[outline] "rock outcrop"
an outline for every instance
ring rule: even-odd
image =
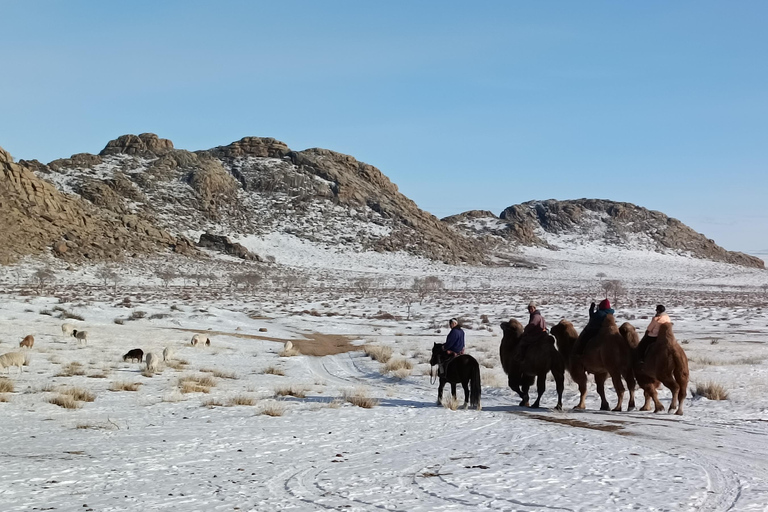
[[[9,153],[0,148],[0,224],[3,228],[0,232],[0,262],[8,264],[28,255],[38,254],[51,249],[54,255],[68,261],[91,260],[95,261],[119,259],[125,255],[146,254],[170,249],[188,254],[196,251],[185,238],[176,237],[146,221],[131,215],[121,215],[117,212],[104,209],[86,200],[62,193],[52,184],[38,177],[33,170],[19,163],[15,163]]]
[[[619,247],[640,248],[663,252],[689,254],[693,257],[764,269],[764,261],[744,253],[728,251],[717,245],[714,241],[695,231],[678,220],[657,211],[653,211],[633,204],[595,199],[563,200],[532,201],[508,207],[497,217],[489,212],[469,212],[443,219],[463,233],[475,236],[493,236],[524,246],[540,246],[556,249],[558,241],[552,241],[551,235],[570,237],[574,242],[595,241]]]
[[[238,243],[234,243],[226,236],[205,233],[200,236],[200,240],[196,243],[198,247],[210,249],[239,258],[252,261],[263,261],[259,256],[251,252],[242,245]]]

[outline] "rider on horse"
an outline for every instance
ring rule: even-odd
[[[451,330],[447,336],[443,349],[444,354],[441,362],[438,369],[442,372],[454,357],[464,354],[465,345],[464,336],[464,331],[460,328],[458,320],[452,317],[449,321],[449,325]]]

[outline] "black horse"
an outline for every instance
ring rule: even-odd
[[[460,382],[463,386],[465,402],[464,403],[465,409],[470,405],[477,410],[481,410],[480,399],[481,395],[480,374],[479,364],[476,359],[469,355],[460,355],[451,359],[444,353],[443,344],[435,343],[432,350],[432,357],[429,363],[433,366],[438,365],[439,384],[437,405],[441,405],[443,390],[446,382],[451,383],[452,398],[456,399],[456,384]]]

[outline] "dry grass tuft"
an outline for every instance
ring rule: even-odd
[[[216,382],[213,377],[206,375],[202,375],[198,376],[187,376],[180,378],[178,384],[179,388],[182,393],[197,393],[195,392],[209,393],[211,388],[216,386]]]
[[[400,379],[404,379],[411,375],[412,370],[408,368],[401,368],[399,369],[394,371],[392,374],[395,378]]]
[[[0,393],[10,393],[14,392],[14,386],[13,382],[9,379],[5,378],[0,378]]]
[[[270,402],[262,407],[260,414],[274,417],[278,417],[283,415],[285,411],[285,407],[283,404],[276,402]]]
[[[184,370],[189,363],[185,360],[181,359],[173,359],[164,362],[166,366],[175,370]]]
[[[138,391],[138,390],[142,383],[138,382],[125,382],[122,381],[118,382],[112,382],[107,390],[114,391]]]
[[[278,388],[275,391],[275,396],[293,396],[299,398],[305,398],[308,390],[305,386],[291,386]]]
[[[6,402],[10,402],[10,397],[9,399],[8,395],[2,394],[0,394],[0,403]]]
[[[227,406],[251,406],[255,405],[256,401],[254,397],[247,395],[239,395],[232,397],[227,400]]]
[[[285,374],[284,370],[273,366],[269,366],[264,371],[263,369],[262,374],[269,374],[273,375],[284,376]]]
[[[496,372],[498,371],[491,370],[487,370],[481,366],[481,385],[483,386],[497,388],[503,388],[508,385],[507,378],[502,374]]]
[[[107,376],[106,374],[102,372],[97,372],[99,373],[93,373],[86,376],[89,378],[107,378]]]
[[[79,376],[86,375],[82,363],[76,362],[71,362],[64,366],[59,373],[54,376],[59,377],[66,377]]]
[[[697,383],[694,392],[694,396],[701,396],[711,400],[727,400],[729,396],[727,390],[721,385],[712,381],[708,381],[703,383]]]
[[[691,362],[701,366],[720,365],[721,362],[705,356],[692,356],[687,358]]]
[[[48,399],[47,401],[52,404],[57,405],[63,408],[70,409],[76,409],[80,407],[80,403],[75,400],[72,396],[59,394],[55,396]]]
[[[457,410],[459,406],[459,402],[458,398],[455,398],[449,394],[443,396],[441,403],[444,408],[449,409],[453,411]]]
[[[224,405],[220,400],[212,398],[210,398],[203,401],[201,405],[208,408],[219,407],[224,406]]]
[[[398,359],[390,359],[384,366],[381,373],[387,373],[404,369],[412,370],[414,364],[410,361],[405,359],[400,358]]]
[[[238,379],[238,378],[235,372],[231,371],[220,370],[218,369],[205,368],[200,370],[201,372],[210,373],[214,376],[219,378],[232,379]]]
[[[342,396],[345,401],[357,406],[368,409],[377,406],[380,401],[369,396],[366,389],[362,388],[355,388],[357,389],[344,391]]]
[[[373,359],[382,363],[387,363],[391,359],[393,351],[391,347],[382,346],[376,345],[365,345],[363,349],[365,354]]]
[[[76,387],[71,387],[59,390],[59,394],[71,396],[75,401],[93,402],[96,396],[91,392],[85,389]]]

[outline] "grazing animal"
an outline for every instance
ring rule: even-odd
[[[31,335],[26,335],[20,343],[20,347],[32,348],[34,344],[34,337]]]
[[[565,365],[561,354],[555,347],[554,339],[548,333],[535,334],[543,337],[530,344],[522,360],[520,358],[520,342],[523,332],[523,327],[516,319],[510,319],[510,321],[501,323],[503,337],[500,346],[500,356],[503,369],[508,376],[508,384],[521,398],[520,406],[529,406],[529,397],[528,390],[536,377],[538,396],[532,407],[537,409],[540,405],[540,400],[546,388],[546,379],[547,373],[551,372],[555,380],[558,397],[557,410],[562,410],[562,395],[564,388]]]
[[[128,360],[136,360],[140,363],[143,361],[144,353],[142,349],[136,348],[138,349],[133,349],[126,353],[123,357],[124,362]]]
[[[620,333],[613,315],[607,315],[597,335],[586,342],[582,355],[577,355],[573,349],[579,335],[570,321],[562,320],[550,330],[555,337],[558,348],[566,363],[566,368],[573,379],[578,385],[581,399],[575,409],[586,409],[587,373],[594,373],[596,386],[601,399],[601,410],[609,410],[610,406],[605,396],[605,380],[610,375],[619,400],[613,411],[621,411],[626,389],[622,381],[622,376],[626,381],[630,397],[627,411],[635,409],[634,391],[636,385],[631,354],[632,348]]]
[[[10,368],[13,366],[17,366],[19,369],[19,373],[23,373],[23,366],[26,361],[26,357],[24,353],[20,352],[10,352],[0,356],[0,369],[8,368],[8,373],[10,376]]]
[[[438,370],[439,382],[437,405],[441,405],[443,390],[446,382],[451,383],[452,398],[456,399],[456,384],[461,382],[464,392],[464,407],[472,406],[478,410],[482,409],[480,403],[481,393],[480,371],[478,361],[471,356],[466,354],[457,356],[449,361],[443,371]],[[432,356],[430,362],[432,366],[438,365],[442,368],[445,356],[442,344],[435,343],[432,350]]]
[[[174,354],[174,351],[172,347],[165,347],[163,351],[163,361],[168,361],[172,359]]]
[[[688,359],[683,349],[677,342],[672,331],[672,323],[665,323],[660,325],[658,339],[649,346],[641,364],[640,359],[644,354],[633,353],[634,371],[639,385],[643,388],[645,396],[645,403],[640,410],[645,411],[651,410],[650,404],[652,399],[655,407],[653,412],[660,412],[665,409],[658,399],[657,390],[661,382],[672,392],[672,400],[668,411],[676,410],[675,415],[682,415],[689,379]],[[620,332],[632,347],[637,347],[638,334],[632,325],[626,323],[621,326]]]
[[[160,357],[156,354],[151,352],[146,354],[145,360],[146,362],[146,371],[153,372],[157,371],[160,365]]]
[[[284,345],[284,351],[288,352],[289,351],[293,349],[293,343],[290,341],[286,341]]]
[[[191,345],[193,346],[197,346],[200,344],[205,344],[205,345],[210,347],[211,343],[210,339],[206,336],[202,334],[198,333],[193,336],[191,341]]]
[[[63,324],[62,324],[61,328],[63,335],[70,336],[72,333],[74,329],[74,325],[70,323],[65,323]]]
[[[73,329],[72,333],[71,335],[77,339],[78,343],[82,341],[86,346],[87,344],[87,338],[88,334],[87,331],[78,331],[77,329]]]

